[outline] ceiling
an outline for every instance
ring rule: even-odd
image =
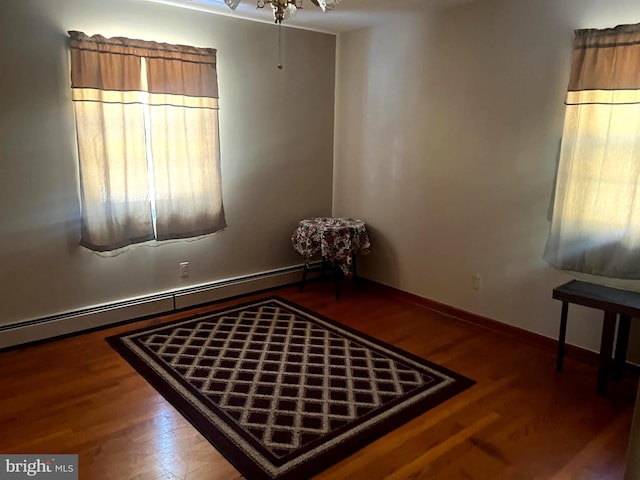
[[[282,25],[337,34],[347,31],[379,24],[393,16],[428,9],[442,9],[469,3],[475,0],[344,0],[330,12],[324,13],[309,0],[304,0],[304,9],[298,12],[296,18],[284,21]],[[235,12],[229,9],[223,0],[145,0],[148,1],[241,18],[257,21],[272,23],[273,19],[270,8],[256,9],[256,0],[242,0]]]

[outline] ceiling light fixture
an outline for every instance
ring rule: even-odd
[[[268,3],[272,7],[275,23],[280,24],[284,21],[294,17],[298,9],[303,9],[303,0],[257,0],[257,8],[264,8]],[[339,4],[342,0],[310,0],[313,4],[321,8],[323,12],[333,9],[335,5]],[[241,0],[224,0],[227,5],[233,10],[237,8]]]

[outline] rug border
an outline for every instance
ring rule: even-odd
[[[317,312],[277,295],[273,295],[221,307],[207,312],[195,313],[187,317],[143,327],[104,338],[118,354],[159,393],[226,459],[246,478],[265,480],[297,480],[317,474],[351,455],[364,447],[474,385],[475,381],[467,377],[382,340],[376,338]],[[372,426],[350,438],[346,445],[340,444],[340,448],[333,447],[326,451],[278,476],[274,477],[264,469],[216,427],[212,428],[209,420],[177,391],[166,383],[164,379],[123,343],[122,338],[140,333],[152,328],[165,327],[220,313],[226,310],[238,309],[259,303],[265,303],[274,300],[279,301],[312,317],[316,317],[334,326],[409,359],[433,369],[455,380],[428,397],[402,410],[388,419]]]

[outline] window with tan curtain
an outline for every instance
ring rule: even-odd
[[[573,62],[566,103],[566,114],[559,162],[552,222],[544,257],[551,265],[561,269],[618,278],[640,278],[640,25],[626,25],[604,30],[587,29],[575,31]]]
[[[81,245],[96,251],[107,251],[143,241],[193,237],[215,232],[226,226],[222,205],[218,117],[218,92],[215,50],[121,38],[90,37],[81,32],[70,31],[72,96],[75,111],[79,159],[82,213]]]

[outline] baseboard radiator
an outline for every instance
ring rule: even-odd
[[[217,281],[156,294],[127,299],[18,323],[0,326],[0,350],[95,329],[140,318],[167,313],[238,296],[293,284],[301,280],[303,265],[291,267],[252,275]]]

